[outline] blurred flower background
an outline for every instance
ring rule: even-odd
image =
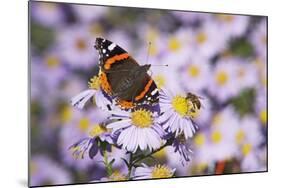
[[[175,176],[186,176],[263,171],[267,171],[267,44],[267,18],[259,16],[249,16],[192,12],[97,6],[72,4],[34,2],[30,2],[30,31],[31,41],[30,45],[31,75],[31,119],[30,123],[31,137],[31,158],[30,165],[31,185],[58,184],[78,183],[102,180],[107,174],[101,156],[96,156],[93,160],[86,157],[82,159],[75,159],[69,150],[70,146],[78,140],[88,136],[95,125],[103,120],[108,115],[93,104],[88,104],[84,110],[77,110],[70,105],[70,99],[81,91],[87,89],[87,81],[98,72],[98,54],[94,47],[95,37],[103,37],[115,42],[125,49],[141,64],[164,65],[168,66],[152,66],[150,73],[156,82],[159,88],[183,89],[187,92],[194,92],[202,98],[202,111],[194,120],[199,128],[190,144],[193,152],[190,162],[186,166],[182,166],[172,147],[168,147],[154,154],[160,163],[168,166],[172,169],[176,168]],[[127,157],[124,151],[115,149],[109,157],[117,159],[114,165],[115,178],[110,176],[109,180],[123,180],[124,166],[121,159]],[[154,164],[154,160],[148,159],[145,164]],[[149,41],[151,45],[148,53],[148,47]]]

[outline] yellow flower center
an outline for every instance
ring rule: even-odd
[[[221,124],[222,120],[222,115],[219,113],[218,113],[214,115],[212,120],[212,124],[216,126],[217,125]]]
[[[252,145],[248,143],[246,145],[245,143],[242,147],[242,152],[244,156],[246,156],[250,153],[252,149]]]
[[[93,89],[97,90],[100,86],[100,80],[98,76],[93,76],[95,77],[92,77],[88,83],[88,87],[91,89]]]
[[[228,74],[226,72],[222,71],[220,72],[218,72],[216,76],[216,82],[221,86],[225,85],[228,81],[229,77],[228,79]]]
[[[103,29],[100,24],[91,24],[89,29],[91,34],[95,36],[98,34],[99,34],[103,33]]]
[[[132,122],[136,127],[143,128],[147,128],[152,126],[153,120],[152,114],[151,112],[144,109],[141,109],[137,110],[133,112],[132,112],[131,116]]]
[[[245,138],[245,133],[241,128],[236,134],[236,142],[239,144],[241,144]]]
[[[190,100],[189,100],[185,97],[183,97],[178,95],[176,96],[172,99],[172,106],[175,111],[181,116],[183,117],[186,116],[194,117],[197,114],[196,109],[194,109],[192,104]],[[194,112],[190,110],[193,110],[191,109],[195,110]]]
[[[231,15],[221,14],[219,15],[218,16],[219,20],[229,23],[230,23],[234,20],[234,16]]]
[[[164,76],[159,74],[160,75],[156,75],[154,78],[154,82],[155,81],[158,88],[163,88],[164,84],[165,86],[166,80]]]
[[[166,155],[165,148],[164,148],[159,151],[153,154],[153,157],[160,159],[166,158],[165,157]]]
[[[196,41],[200,44],[202,44],[206,42],[207,40],[207,35],[203,32],[199,32],[196,37]]]
[[[218,143],[222,140],[222,134],[218,131],[214,131],[211,135],[211,140],[215,143],[217,144]]]
[[[261,111],[259,117],[260,115],[260,121],[261,119],[262,124],[266,124],[267,122],[267,110],[265,109]]]
[[[199,147],[203,146],[205,142],[205,138],[204,134],[200,133],[199,133],[195,135],[194,140],[195,145]]]
[[[190,65],[192,66],[189,66],[188,70],[188,74],[192,77],[194,77],[194,78],[199,76],[200,72],[200,69],[196,66],[194,65]]]
[[[91,137],[95,137],[100,135],[106,132],[107,132],[107,130],[105,126],[98,124],[97,124],[93,126],[89,132],[89,134]]]
[[[177,51],[181,48],[181,44],[179,40],[175,37],[172,37],[169,39],[168,46],[171,51]]]
[[[152,173],[152,178],[168,178],[173,176],[173,171],[172,173],[171,169],[166,166],[162,165],[157,165],[153,168]]]
[[[71,117],[72,117],[72,113],[71,108],[70,108],[67,106],[63,108],[60,113],[60,118],[63,123],[65,123],[69,121],[70,121]]]
[[[82,51],[86,49],[87,47],[86,41],[84,39],[80,38],[79,37],[76,41],[75,45],[78,50]]]
[[[114,171],[109,178],[110,180],[114,181],[118,181],[127,180],[126,176],[122,174],[118,171]]]
[[[83,132],[86,132],[88,129],[90,125],[90,123],[89,119],[85,118],[81,118],[78,125],[79,129]]]
[[[53,68],[57,67],[60,63],[59,59],[58,58],[54,56],[51,56],[46,59],[46,63],[48,67]]]

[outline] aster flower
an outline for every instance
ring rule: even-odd
[[[238,67],[239,61],[236,59],[223,59],[218,62],[214,68],[214,72],[213,73],[212,78],[210,78],[210,83],[208,89],[211,95],[216,96],[216,97],[220,102],[224,102],[230,98],[236,96],[239,92],[241,88],[239,84],[237,75],[238,71]]]
[[[106,127],[112,129],[112,134],[118,134],[117,139],[117,144],[121,146],[128,151],[135,153],[138,149],[143,150],[155,150],[159,148],[163,143],[162,137],[164,136],[164,131],[161,126],[157,122],[157,115],[152,113],[152,111],[140,108],[142,109],[137,109],[131,112],[123,111],[113,111],[111,119],[117,119],[118,121],[108,124]]]
[[[57,40],[58,50],[60,51],[62,59],[64,60],[64,62],[72,68],[80,68],[85,69],[89,68],[94,65],[97,64],[98,57],[97,53],[94,53],[93,49],[93,45],[94,37],[92,36],[90,27],[86,27],[83,25],[75,25],[59,30]]]
[[[90,88],[84,91],[83,91],[75,96],[71,99],[71,105],[76,107],[79,109],[80,109],[84,108],[85,104],[93,97],[95,97],[95,99],[96,105],[102,109],[104,109],[108,110],[108,104],[110,107],[111,103],[110,100],[105,95],[100,88],[100,84],[99,77],[95,76],[93,78],[92,77],[88,83],[88,86]]]
[[[123,181],[128,180],[128,179],[127,175],[119,170],[114,170],[110,176],[108,177],[101,178],[100,182],[101,181]]]
[[[159,122],[164,125],[163,126],[164,129],[170,131],[175,134],[176,137],[180,135],[180,134],[184,134],[184,137],[187,139],[192,137],[195,132],[195,127],[192,121],[192,118],[195,117],[198,110],[193,104],[186,96],[187,95],[182,93],[177,94],[173,94],[166,90],[162,89],[161,91],[160,89],[160,101],[159,101],[161,112],[162,113],[159,119]]]
[[[72,179],[71,174],[62,166],[46,156],[40,155],[34,155],[36,156],[32,156],[30,164],[30,173],[31,177],[30,180],[30,185],[28,186],[41,186],[47,183],[46,182],[50,183],[48,184],[67,184],[71,183]]]
[[[190,161],[190,155],[192,152],[191,148],[190,150],[190,145],[189,141],[185,138],[184,134],[181,134],[176,137],[175,137],[174,141],[172,145],[174,148],[174,152],[178,153],[179,154],[181,158],[180,157],[180,162],[181,162],[183,166],[187,163],[186,162]]]
[[[80,21],[85,22],[89,22],[98,20],[100,18],[107,12],[108,8],[106,7],[98,6],[94,6],[82,5],[74,4],[76,5],[72,5],[73,10],[76,14]]]
[[[74,157],[83,159],[84,157],[85,152],[88,152],[89,156],[91,159],[95,157],[99,151],[103,156],[104,151],[111,151],[111,147],[107,144],[113,144],[113,141],[111,137],[111,133],[107,130],[105,126],[101,124],[100,124],[92,126],[94,127],[89,132],[90,137],[82,139],[76,143],[71,146],[70,145],[70,150],[71,150]]]
[[[146,164],[142,164],[142,166],[135,169],[134,176],[133,178],[136,179],[144,179],[161,178],[168,178],[173,177],[174,174],[176,169],[172,169],[165,165],[161,165],[159,164],[152,167],[147,166]]]
[[[181,82],[184,87],[189,91],[198,93],[199,92],[206,88],[207,84],[208,86],[211,70],[211,66],[210,68],[209,60],[201,57],[193,57],[186,61],[187,62],[180,72],[181,76]]]
[[[45,26],[50,27],[55,27],[63,25],[63,23],[65,20],[65,16],[62,9],[61,5],[57,3],[51,2],[31,2],[31,15],[34,20],[39,23]]]

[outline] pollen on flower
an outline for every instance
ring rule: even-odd
[[[153,123],[153,119],[152,114],[150,111],[144,109],[140,109],[135,111],[131,114],[132,123],[136,126],[140,128],[144,128],[151,127],[152,123]]]
[[[234,16],[231,15],[221,14],[219,15],[218,16],[219,20],[230,23],[234,20]]]
[[[181,44],[179,40],[175,37],[171,37],[173,38],[170,38],[168,45],[169,49],[172,51],[176,51],[180,49],[181,48]]]
[[[58,58],[54,56],[49,56],[51,57],[47,57],[46,62],[47,66],[51,68],[53,68],[57,67],[60,63],[59,59]]]
[[[226,72],[222,71],[220,72],[218,72],[216,76],[216,82],[221,86],[225,85],[227,82],[229,78],[228,79],[228,74]]]
[[[99,124],[97,124],[93,126],[89,132],[89,134],[91,137],[95,137],[101,135],[103,133],[107,132],[107,131],[106,127]]]
[[[79,129],[83,132],[86,132],[88,129],[90,125],[90,123],[89,119],[85,118],[81,118],[78,125]]]
[[[164,165],[158,165],[154,166],[154,167],[152,171],[152,178],[168,178],[173,176],[173,171],[168,167]]]
[[[259,115],[260,117],[260,121],[261,119],[262,124],[266,124],[267,120],[267,111],[266,110],[262,110]]]
[[[242,147],[242,152],[244,156],[246,156],[250,153],[252,149],[252,145],[248,143],[246,145],[245,143]]]
[[[202,44],[206,42],[207,40],[207,35],[203,32],[199,32],[196,37],[197,42],[200,44]]]
[[[166,82],[166,80],[164,76],[159,74],[160,75],[156,75],[154,78],[154,82],[155,81],[158,88],[163,88]]]
[[[197,66],[193,65],[192,65],[188,67],[188,73],[191,77],[195,77],[194,78],[199,76],[200,72],[200,70]]]
[[[245,132],[243,130],[239,130],[236,134],[236,142],[239,144],[241,144],[245,138]]]
[[[199,133],[195,135],[194,139],[194,143],[198,146],[200,147],[200,146],[204,145],[205,141],[205,136],[201,133]]]
[[[97,90],[100,86],[100,80],[98,76],[93,76],[95,77],[92,77],[88,83],[88,87],[91,89],[96,89]]]
[[[114,171],[109,177],[110,180],[114,181],[118,181],[127,180],[127,177],[119,172],[120,171]]]
[[[71,108],[70,108],[66,106],[66,107],[63,108],[60,113],[60,117],[62,122],[64,123],[68,122],[71,118],[72,117],[72,113]]]
[[[176,96],[172,99],[172,106],[175,111],[181,116],[183,117],[186,116],[192,116],[193,112],[189,111],[193,108],[192,102],[191,104],[190,101],[185,97],[183,97],[178,95]]]
[[[81,51],[85,50],[87,48],[86,41],[84,39],[80,38],[77,39],[75,44],[77,49]]]
[[[211,134],[211,138],[212,142],[216,143],[216,144],[220,142],[222,139],[222,135],[219,131],[215,131]]]

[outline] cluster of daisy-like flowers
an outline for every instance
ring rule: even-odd
[[[90,87],[73,101],[77,109],[69,106],[69,99],[81,91],[85,89],[85,81],[98,71],[98,55],[93,48],[93,42],[98,35],[115,42],[130,53],[140,63],[145,63],[147,56],[147,41],[151,42],[149,53],[149,62],[153,65],[168,65],[168,69],[157,66],[151,66],[151,76],[161,91],[161,101],[174,101],[168,105],[160,102],[161,112],[152,114],[166,135],[160,140],[172,144],[158,151],[157,146],[146,140],[137,147],[136,155],[141,151],[140,147],[151,148],[141,152],[143,156],[155,151],[153,155],[137,162],[138,166],[144,164],[153,167],[160,163],[176,169],[174,176],[184,176],[261,171],[266,171],[267,161],[267,28],[267,19],[263,17],[256,17],[241,15],[172,11],[156,11],[133,8],[133,13],[126,8],[40,2],[30,1],[31,57],[30,61],[31,71],[31,169],[30,178],[32,187],[47,183],[56,184],[96,181],[125,180],[129,171],[124,160],[130,161],[130,155],[125,148],[135,149],[128,140],[122,140],[120,136],[123,131],[123,139],[127,138],[124,132],[130,133],[134,131],[130,126],[115,130],[114,135],[106,131],[114,131],[107,127],[108,123],[115,123],[126,118],[108,119],[106,117],[121,115],[113,102],[99,88],[99,82],[97,78],[90,80]],[[179,107],[186,94],[180,94],[179,89],[197,94],[205,99],[200,114]],[[180,124],[174,123],[174,126],[169,126],[165,118],[169,118],[169,122],[182,122],[184,113],[200,127],[189,144],[182,145],[186,139],[184,131],[191,132],[193,126],[182,129]],[[183,166],[190,153],[189,147],[193,149],[192,159],[187,165]],[[82,144],[71,147],[74,156],[69,154],[69,146],[79,140]],[[178,116],[170,116],[169,107],[174,108],[173,115],[177,112]],[[106,175],[104,162],[109,168],[110,176]],[[131,171],[131,176],[136,175],[136,166]],[[94,99],[94,106],[86,101]],[[112,108],[112,112],[108,112],[108,106]],[[89,157],[89,151],[94,158]],[[79,149],[82,145],[84,149]]]
[[[101,88],[98,76],[94,76],[88,83],[89,89],[82,92],[71,99],[71,104],[82,110],[88,101],[93,98],[96,105],[100,108],[109,112],[110,115],[101,123],[95,126],[89,132],[89,137],[82,139],[70,147],[70,149],[76,158],[84,158],[84,154],[88,153],[89,157],[93,159],[99,152],[104,158],[103,162],[106,167],[108,177],[102,180],[131,179],[166,178],[173,176],[176,170],[175,168],[171,168],[164,164],[157,164],[153,167],[149,167],[143,162],[157,152],[168,146],[172,146],[179,157],[183,166],[190,160],[191,149],[190,148],[190,139],[194,134],[196,130],[196,126],[192,119],[197,115],[200,109],[193,99],[186,93],[178,91],[178,93],[173,92],[168,89],[160,89],[159,102],[152,106],[141,106],[128,110],[124,110],[115,104],[115,100],[106,94]],[[113,147],[124,150],[129,155],[128,159],[122,159],[127,167],[127,173],[122,175],[113,170],[114,158],[109,161],[107,157]],[[200,104],[200,98],[193,94],[192,95]]]

